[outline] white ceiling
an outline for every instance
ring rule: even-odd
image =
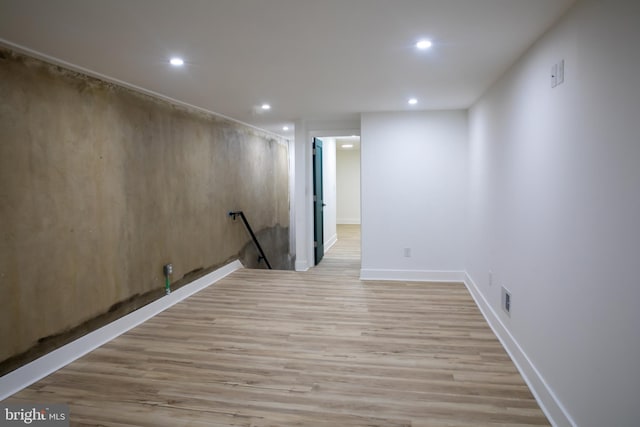
[[[293,131],[284,132],[281,127],[287,123],[292,129],[295,119],[353,118],[364,112],[418,109],[444,109],[467,108],[548,28],[558,19],[575,0],[94,0],[0,0],[0,38],[7,44],[20,46],[114,79],[290,137]],[[434,47],[428,51],[418,51],[413,45],[421,37],[433,39]],[[182,56],[187,63],[180,70],[167,64],[171,55]],[[264,101],[273,106],[269,112],[256,111]],[[406,100],[412,96],[419,98],[419,105],[409,107]]]

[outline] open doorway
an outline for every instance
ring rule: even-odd
[[[336,185],[337,189],[336,198],[336,223],[339,225],[360,225],[361,221],[360,186],[360,137],[336,138]]]
[[[360,215],[360,137],[355,135],[348,136],[323,136],[314,138],[313,180],[314,184],[314,245],[315,265],[319,264],[325,253],[329,251],[339,239],[339,230],[347,225],[352,228],[357,227],[359,237]],[[353,230],[349,230],[350,236]]]

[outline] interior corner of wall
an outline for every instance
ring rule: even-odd
[[[464,283],[481,313],[511,359],[525,381],[544,413],[554,426],[577,426],[570,414],[559,399],[515,338],[496,313],[469,273],[464,271],[465,278]]]

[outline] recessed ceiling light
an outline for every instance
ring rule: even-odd
[[[428,40],[421,40],[416,43],[416,47],[419,49],[423,50],[428,49],[431,47],[432,47],[432,42]]]
[[[270,110],[271,108],[271,106],[269,104],[265,103],[266,104],[262,104],[261,108],[264,110]]]
[[[182,58],[176,57],[174,57],[170,59],[170,64],[174,66],[180,66],[184,65],[184,61]]]
[[[287,126],[283,126],[283,128],[281,128],[285,131],[288,131],[289,129],[289,127]]]
[[[408,104],[412,105],[416,105],[418,102],[418,100],[416,98],[412,98],[408,100]]]
[[[353,148],[353,144],[344,144],[340,146],[343,148]]]

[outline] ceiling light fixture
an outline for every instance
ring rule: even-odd
[[[412,98],[408,100],[408,104],[412,105],[416,105],[418,102],[418,100],[416,98]]]
[[[344,144],[340,146],[343,148],[353,148],[353,144]]]
[[[429,49],[431,46],[432,48],[432,42],[428,40],[421,40],[416,43],[416,47],[419,49],[424,50]]]
[[[264,110],[270,110],[271,108],[271,106],[269,104],[265,103],[266,104],[262,104],[261,108]]]
[[[184,65],[184,61],[182,58],[176,57],[174,57],[170,59],[170,64],[177,67]]]
[[[288,131],[289,129],[289,127],[287,126],[283,126],[283,131]]]

